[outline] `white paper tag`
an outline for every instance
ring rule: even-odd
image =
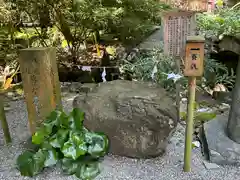
[[[101,75],[102,77],[103,82],[106,82],[106,77],[105,79],[106,75],[106,70],[104,66],[104,69]]]
[[[152,72],[151,77],[153,80],[154,78],[156,73],[158,72],[157,65],[155,65]]]
[[[85,71],[91,71],[91,66],[82,66],[82,70]]]

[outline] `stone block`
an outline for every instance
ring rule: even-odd
[[[201,134],[203,141],[203,146],[205,150],[208,154],[206,155],[208,156],[211,163],[215,163],[221,165],[233,165],[240,166],[240,144],[237,143],[231,140],[228,136],[226,132],[227,132],[227,128],[228,114],[223,114],[225,115],[220,115],[216,117],[217,118],[208,122],[203,125],[202,134]]]

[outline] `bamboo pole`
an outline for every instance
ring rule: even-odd
[[[187,118],[185,136],[185,144],[184,161],[184,171],[186,172],[190,172],[191,170],[191,161],[192,145],[193,133],[193,129],[194,121],[193,123],[194,117],[194,104],[195,100],[196,82],[196,77],[189,77],[189,94],[188,101],[187,114]]]
[[[10,143],[12,140],[11,141],[11,136],[9,130],[8,124],[6,118],[4,107],[4,100],[3,96],[4,96],[1,92],[0,97],[0,116],[1,124],[4,134],[4,138],[6,143]]]

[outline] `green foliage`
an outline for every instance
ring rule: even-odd
[[[182,89],[186,89],[188,84],[187,78],[183,76],[183,74],[177,72],[176,64],[176,60],[169,56],[165,56],[162,49],[156,49],[154,50],[145,52],[141,52],[131,61],[124,60],[122,67],[124,73],[130,74],[133,79],[147,81],[153,81],[159,84],[163,87],[170,92],[175,92],[176,87],[175,86],[175,81],[169,78],[169,74],[173,73],[183,77],[177,80],[179,81]],[[204,61],[204,75],[201,79],[201,84],[198,83],[198,88],[202,88],[207,87],[213,88],[217,84],[222,84],[229,88],[233,87],[235,80],[235,76],[233,72],[229,74],[227,67],[223,64],[217,61],[217,60],[205,58]],[[156,65],[157,71],[152,79],[152,74]]]
[[[96,31],[104,33],[109,33],[113,34],[123,42],[134,37],[131,37],[142,33],[146,27],[155,23],[159,23],[161,18],[160,16],[161,11],[170,8],[166,5],[153,0],[137,0],[139,1],[131,0],[77,0],[73,2],[74,6],[68,6],[68,11],[63,11],[63,9],[58,9],[63,12],[68,21],[76,24],[73,26],[81,26],[87,30],[87,33]],[[68,24],[69,27],[72,24]]]
[[[140,52],[131,62],[124,59],[124,63],[122,67],[124,73],[129,73],[133,79],[147,81],[153,81],[160,84],[163,87],[167,90],[171,92],[174,92],[175,88],[175,83],[170,79],[168,79],[168,75],[167,74],[173,73],[177,74],[176,62],[175,59],[169,56],[166,56],[161,48],[157,49],[155,49],[150,51]],[[155,66],[157,67],[157,71],[154,75],[154,78],[152,78],[153,71]],[[181,83],[182,86],[185,86],[186,83],[184,83],[185,79],[183,78],[179,80],[184,82]]]
[[[17,160],[17,166],[19,170],[23,176],[28,176],[32,177],[40,173],[44,168],[53,166],[60,162],[64,173],[70,175],[74,175],[80,179],[85,180],[89,180],[94,178],[100,173],[99,164],[99,158],[103,157],[107,152],[109,144],[108,139],[105,134],[99,133],[95,133],[88,130],[83,126],[84,113],[78,109],[74,108],[72,112],[68,115],[62,111],[53,111],[49,116],[44,122],[42,126],[32,137],[32,142],[37,145],[40,145],[39,151],[35,152],[26,151],[19,156]]]
[[[11,36],[11,28],[7,27],[1,27],[0,25],[0,61],[1,65],[5,63],[12,68],[16,68],[18,63],[16,62],[17,56],[17,49],[15,45],[14,47],[14,43]]]
[[[203,123],[213,119],[216,117],[216,113],[213,112],[209,110],[209,107],[204,105],[204,106],[200,103],[195,102],[194,105],[194,123],[195,125],[199,125],[199,123]],[[185,121],[187,120],[187,112],[180,112],[181,119]]]
[[[221,8],[213,13],[206,13],[198,14],[197,19],[197,23],[200,30],[202,34],[204,34],[208,37],[213,37],[211,36],[217,37],[227,35],[234,36],[236,37],[240,35],[240,8],[231,8],[224,7],[226,8]]]
[[[72,46],[70,50],[75,56],[79,49],[79,44],[90,38],[94,32],[106,33],[110,33],[114,35],[114,37],[119,39],[123,42],[129,42],[142,36],[154,24],[160,24],[162,11],[170,8],[169,6],[154,0],[100,0],[62,0],[58,1],[54,0],[41,0],[43,1],[31,0],[27,1],[21,0],[4,0],[7,2],[12,4],[10,9],[14,9],[17,13],[18,21],[33,23],[39,22],[41,27],[49,24],[49,22],[57,27],[64,37],[68,45],[71,44]],[[37,30],[38,32],[39,38],[43,39],[47,36],[51,39],[51,35],[44,30]],[[41,41],[41,46],[48,46],[49,44]]]
[[[2,22],[3,23],[8,22],[11,18],[11,12],[8,8],[9,3],[8,5],[4,0],[0,0],[0,26]]]
[[[161,21],[161,15],[162,11],[169,9],[169,6],[154,0],[98,0],[62,0],[58,1],[54,0],[27,0],[0,0],[4,3],[0,7],[0,24],[3,23],[7,26],[11,27],[12,33],[8,32],[12,39],[22,39],[27,40],[27,47],[46,47],[53,46],[57,48],[59,60],[78,60],[88,48],[88,43],[92,44],[95,43],[92,39],[94,32],[99,35],[97,39],[99,41],[103,35],[109,35],[112,37],[111,41],[116,39],[125,45],[134,44],[147,35],[145,34],[152,30],[154,25],[160,25]],[[38,24],[38,27],[25,28],[21,26],[21,22],[31,24]],[[6,54],[4,50],[0,52]],[[3,15],[7,13],[8,17]]]
[[[217,84],[222,84],[226,87],[231,89],[234,87],[236,76],[234,73],[233,69],[231,69],[231,73],[229,73],[229,71],[227,67],[223,64],[213,59],[205,59],[205,64],[204,62],[205,67],[203,81],[204,82],[206,86],[214,87]]]

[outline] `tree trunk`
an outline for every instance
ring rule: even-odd
[[[236,81],[235,86],[233,91],[232,100],[231,110],[230,110],[228,122],[227,129],[228,134],[230,138],[234,141],[238,143],[240,143],[240,62],[238,62],[237,73]],[[240,57],[239,55],[239,59],[240,61]]]

